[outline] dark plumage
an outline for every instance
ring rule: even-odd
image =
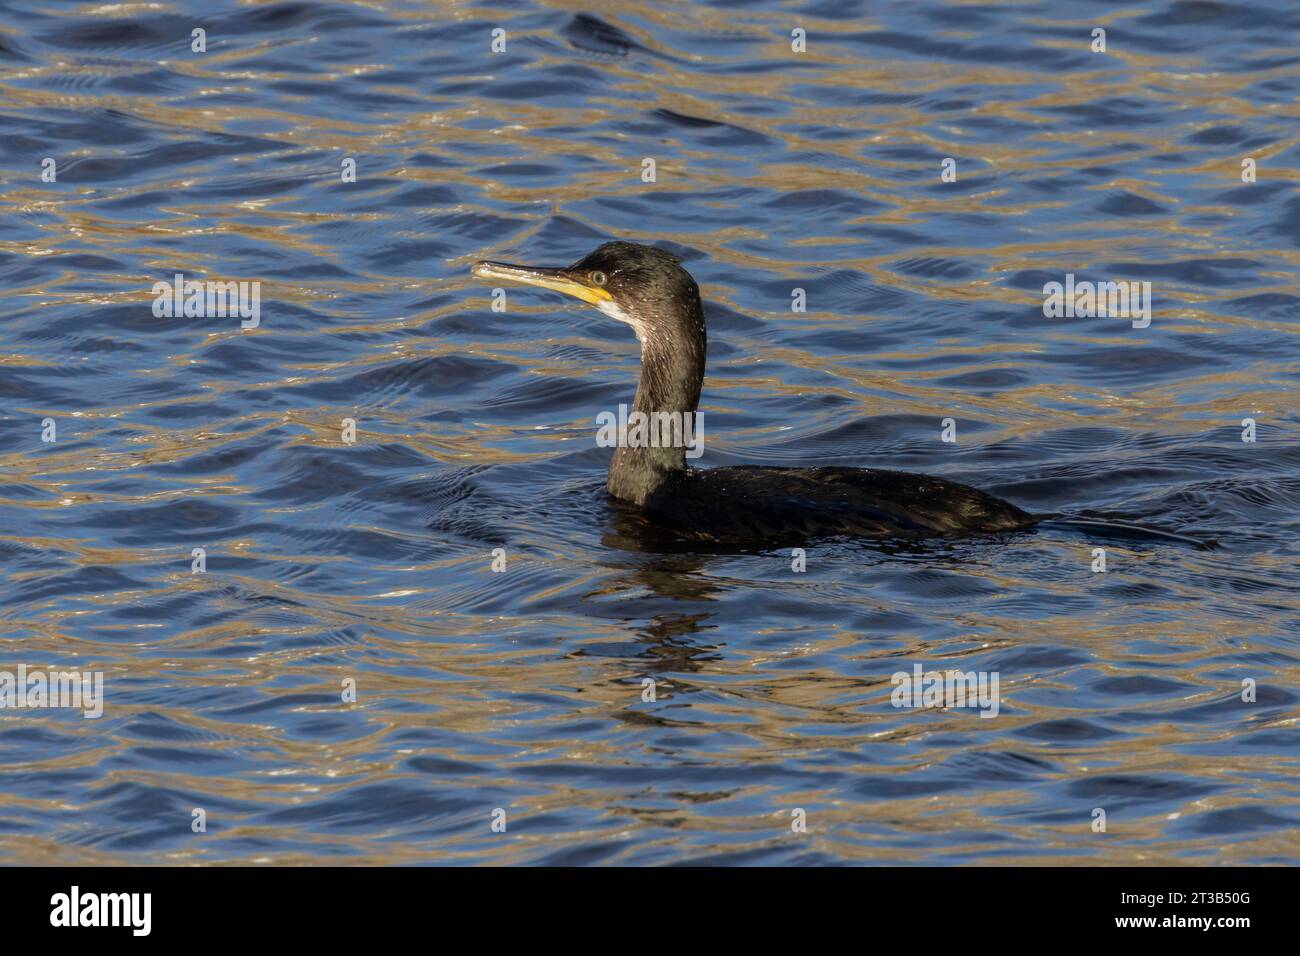
[[[929,476],[893,471],[836,467],[790,468],[743,466],[702,469],[688,468],[684,447],[619,447],[615,451],[607,479],[610,495],[638,507],[648,517],[696,540],[777,543],[820,536],[843,535],[875,537],[949,535],[1011,531],[1032,526],[1038,519],[1011,504],[969,486]],[[568,268],[540,269],[489,262],[475,264],[476,277],[519,281],[573,294],[633,328],[641,344],[641,374],[632,410],[644,412],[696,413],[705,370],[706,328],[698,286],[676,257],[660,249],[630,242],[609,242]]]
[[[863,537],[936,536],[1013,531],[1033,525],[1037,519],[1009,503],[971,487],[935,477],[895,471],[841,467],[783,468],[739,466],[707,469],[687,469],[676,472],[650,495],[642,507],[653,518],[671,523],[687,536],[703,540],[760,541],[776,544],[823,536],[846,535]]]

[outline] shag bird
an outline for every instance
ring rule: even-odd
[[[705,541],[781,543],[823,536],[898,537],[941,536],[1018,531],[1046,520],[974,487],[931,476],[875,468],[734,466],[707,468],[688,468],[685,448],[620,443],[614,453],[606,483],[611,496],[638,508],[650,521],[667,524],[684,537]],[[707,335],[699,286],[672,253],[641,243],[607,242],[568,268],[540,268],[479,260],[471,269],[475,278],[516,282],[565,293],[630,326],[641,344],[641,371],[632,411],[649,416],[659,413],[696,414],[705,372]],[[1112,531],[1148,532],[1137,527],[1078,520],[1069,523],[1086,527],[1094,524]]]

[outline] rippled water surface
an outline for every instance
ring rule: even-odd
[[[1300,309],[1300,7],[1272,2],[696,3],[76,3],[5,3],[0,27],[0,670],[76,667],[104,673],[105,714],[0,710],[0,860],[11,862],[1050,863],[1299,862],[1300,426],[1295,403]],[[631,399],[639,354],[629,330],[551,292],[511,288],[504,313],[467,271],[479,257],[565,265],[611,237],[672,248],[702,285],[709,324],[705,466],[746,462],[883,466],[961,479],[1035,511],[1093,512],[1218,540],[1219,550],[1094,537],[1066,528],[927,544],[815,541],[797,573],[789,550],[697,552],[654,545],[607,500],[594,417]],[[236,318],[154,317],[152,285],[175,275],[261,282],[260,326],[244,330]],[[891,707],[891,674],[916,666],[998,673],[1001,712]],[[1043,317],[1043,284],[1065,278],[1152,282],[1153,321]]]

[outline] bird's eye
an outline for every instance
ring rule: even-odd
[[[607,277],[605,273],[601,271],[595,271],[590,274],[590,278],[593,284],[597,286],[604,286],[607,281]]]

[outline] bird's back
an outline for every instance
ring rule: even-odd
[[[872,537],[934,536],[1011,531],[1033,525],[1036,518],[1007,502],[972,487],[926,475],[884,470],[836,467],[808,468],[738,466],[681,471],[657,490],[643,506],[648,517],[670,524],[683,535],[701,540],[774,542],[821,536],[844,535]]]

